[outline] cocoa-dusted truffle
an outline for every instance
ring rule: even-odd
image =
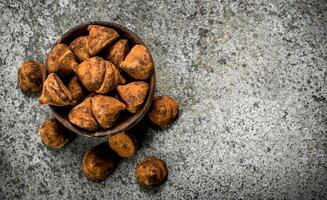
[[[107,59],[113,63],[114,65],[119,67],[119,65],[124,59],[129,50],[128,41],[127,39],[121,39],[116,42],[116,43],[111,46],[109,50],[107,55]]]
[[[92,109],[92,97],[87,97],[83,102],[77,105],[73,108],[70,111],[68,115],[69,121],[79,127],[88,130],[93,131],[98,129],[100,127],[99,126],[93,114]]]
[[[132,77],[137,80],[146,80],[150,78],[154,71],[153,62],[153,61],[150,54],[147,49],[144,45],[135,45],[127,55],[125,59],[120,64],[120,68],[124,70],[124,71]]]
[[[119,37],[119,34],[114,30],[110,28],[97,25],[89,25],[88,27],[89,35],[88,37],[89,53],[92,57],[93,56],[97,54],[104,49],[109,45],[115,40]]]
[[[122,100],[126,103],[127,107],[127,110],[132,113],[136,113],[137,111],[143,103],[147,94],[149,87],[147,83],[142,81],[135,81],[137,82],[132,82],[128,84],[124,85],[120,85],[117,87],[117,91]]]
[[[143,160],[137,165],[135,174],[138,185],[139,184],[143,187],[147,188],[151,188],[159,185],[167,178],[168,172],[166,164],[160,159],[156,157],[152,156],[151,156],[149,157],[148,157]]]
[[[78,65],[77,70],[76,72],[79,79],[85,88],[90,91],[95,91],[99,89],[103,81],[106,69],[104,60],[100,57],[93,57],[84,61],[80,64]]]
[[[71,132],[64,127],[54,118],[49,118],[43,123],[41,128],[40,129],[40,135],[43,143],[48,146],[52,148],[57,148],[55,149],[61,148],[71,141],[75,136],[75,134]]]
[[[70,43],[69,47],[74,54],[76,59],[80,62],[81,62],[89,58],[90,58],[89,52],[88,41],[88,36],[81,36],[77,38]]]
[[[129,133],[125,132],[121,132],[114,135],[110,136],[109,136],[108,140],[110,148],[117,154],[122,157],[126,157],[124,158],[130,157],[136,153],[137,147],[137,142],[135,136]]]
[[[151,122],[155,125],[159,127],[163,127],[167,125],[173,121],[178,117],[179,107],[177,101],[173,98],[169,96],[157,96],[159,97],[155,97],[152,103],[148,113],[148,117]]]
[[[78,63],[76,62],[74,54],[71,51],[67,45],[63,44],[56,44],[52,49],[49,54],[47,61],[47,69],[49,73],[55,73],[61,76],[64,76],[69,74],[73,72],[75,69]]]
[[[118,118],[121,112],[122,111],[126,109],[126,108],[125,104],[114,98],[109,96],[99,95],[95,95],[92,99],[92,110],[95,117],[97,121],[102,128],[109,128],[113,126]]]
[[[69,91],[56,74],[52,73],[50,74],[49,74],[43,85],[42,94],[39,99],[40,104],[45,104],[57,106],[64,106],[71,105],[75,104],[75,101],[73,100],[71,95]]]
[[[105,94],[114,90],[121,82],[125,81],[121,75],[120,74],[117,68],[110,62],[105,60],[104,62],[105,70],[105,74],[103,78],[102,83],[99,89],[96,90],[96,92],[101,94]]]
[[[18,71],[18,81],[19,85],[23,92],[32,93],[37,93],[41,91],[42,89],[42,85],[43,79],[45,75],[46,74],[44,65],[43,65],[36,61],[30,60],[25,62],[20,66],[20,67]]]
[[[79,82],[77,77],[75,75],[68,83],[67,88],[71,95],[73,100],[77,102],[83,97],[83,90]]]
[[[92,180],[98,181],[103,180],[111,174],[114,170],[116,166],[116,159],[113,154],[110,150],[108,144],[106,143],[101,143],[101,144],[94,147],[87,152],[85,153],[82,166],[83,172],[86,177]]]

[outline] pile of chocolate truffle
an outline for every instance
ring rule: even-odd
[[[134,115],[142,106],[149,91],[149,81],[154,71],[153,61],[147,48],[141,44],[133,45],[129,38],[122,38],[116,30],[108,27],[96,25],[88,25],[88,35],[79,36],[69,44],[57,43],[51,50],[48,56],[46,66],[36,61],[26,61],[20,67],[18,73],[18,82],[21,89],[27,93],[42,93],[38,101],[42,104],[66,108],[69,122],[80,129],[91,131],[109,129],[115,126],[120,117]],[[114,170],[119,157],[126,158],[133,156],[137,152],[138,144],[137,132],[126,131],[108,136],[108,142],[99,144],[85,153],[82,163],[82,169],[86,177],[92,180],[102,180],[109,176]],[[160,158],[150,156],[139,162],[136,168],[135,174],[137,183],[147,188],[159,185],[167,178],[168,172],[166,165]],[[165,127],[177,118],[179,110],[178,104],[174,98],[167,96],[159,96],[154,98],[148,112],[147,117],[151,123],[158,127]],[[59,149],[63,147],[74,139],[76,134],[67,129],[55,118],[50,118],[45,121],[40,129],[40,136],[43,143],[51,148]]]

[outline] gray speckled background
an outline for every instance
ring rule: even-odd
[[[0,199],[227,199],[260,199],[267,198],[282,199],[322,199],[327,197],[327,36],[327,2],[323,0],[281,0],[231,1],[227,0],[211,1],[105,1],[57,0],[47,1],[25,1],[5,0],[0,2],[0,116]],[[57,151],[46,148],[40,141],[38,130],[43,121],[51,115],[48,108],[38,104],[37,97],[23,94],[16,85],[17,68],[26,59],[36,59],[43,61],[52,44],[61,34],[80,23],[92,20],[104,20],[118,22],[136,32],[147,44],[153,56],[157,72],[157,94],[171,95],[177,98],[181,106],[180,117],[173,125],[163,130],[143,128],[144,141],[136,156],[121,163],[111,177],[100,183],[88,181],[83,175],[80,167],[84,152],[102,140],[78,138],[64,149]],[[134,170],[136,163],[146,155],[157,155],[166,161],[169,169],[169,180],[158,189],[150,191],[139,188],[135,183]],[[143,122],[145,128],[148,122]]]

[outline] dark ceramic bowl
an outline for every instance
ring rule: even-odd
[[[93,132],[81,129],[72,124],[68,119],[68,115],[70,108],[66,107],[49,106],[54,115],[58,120],[61,123],[67,128],[72,131],[82,136],[89,137],[100,137],[112,135],[119,132],[125,131],[131,128],[135,125],[144,117],[148,110],[151,104],[154,95],[155,83],[156,81],[154,72],[151,78],[147,81],[149,85],[149,90],[146,98],[143,104],[138,111],[138,112],[132,115],[127,115],[123,117],[123,119],[118,120],[115,126],[109,129],[103,129]],[[114,29],[119,33],[122,38],[127,38],[132,45],[139,44],[145,45],[143,41],[134,33],[125,27],[121,26],[121,25],[110,22],[98,21],[78,25],[67,32],[60,38],[55,42],[54,46],[59,43],[63,43],[68,45],[76,38],[80,36],[88,34],[87,27],[90,25],[99,25],[108,27]]]

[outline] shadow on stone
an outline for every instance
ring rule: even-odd
[[[151,125],[146,118],[143,118],[140,122],[129,131],[132,134],[136,137],[138,144],[138,149],[141,149],[143,145],[152,141],[153,139],[153,135],[150,133]]]

